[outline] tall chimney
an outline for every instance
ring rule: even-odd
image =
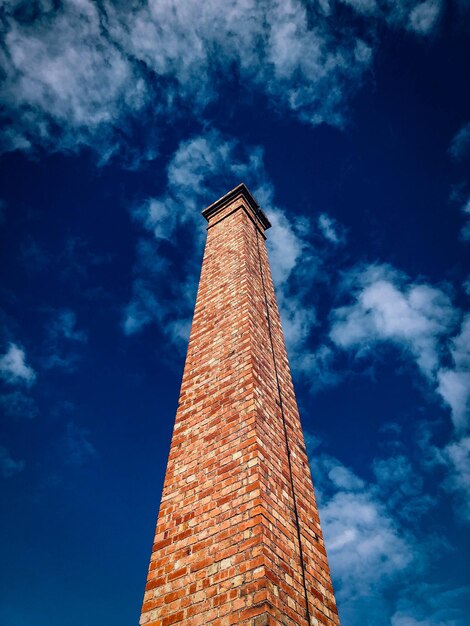
[[[275,625],[339,625],[338,617],[298,410],[269,266],[264,233],[271,225],[245,185],[241,184],[203,211],[208,232],[197,298],[141,616],[141,625]]]

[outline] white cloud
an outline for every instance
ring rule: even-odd
[[[442,9],[442,4],[441,0],[426,0],[419,4],[412,9],[409,19],[409,28],[419,34],[426,35],[433,31],[440,17]]]
[[[383,507],[370,493],[364,492],[353,493],[340,491],[323,505],[321,511],[321,518],[331,560],[337,576],[341,579],[340,597],[346,594],[367,594],[376,586],[385,585],[386,579],[405,569],[413,558],[409,547]]]
[[[334,244],[338,244],[344,241],[344,234],[335,220],[330,216],[323,212],[318,218],[318,226],[323,236],[330,242]]]
[[[452,418],[455,428],[459,431],[468,426],[470,414],[470,314],[467,314],[463,320],[459,334],[450,341],[450,352],[453,363],[453,368],[441,368],[437,374],[439,393],[451,409]]]
[[[421,36],[425,36],[431,34],[437,27],[442,11],[442,0],[380,0],[379,2],[375,0],[339,0],[344,4],[350,7],[361,16],[369,18],[369,26],[374,23],[371,19],[379,20],[383,20],[391,26],[395,28],[405,28],[415,34]]]
[[[300,237],[295,230],[294,226],[288,219],[285,213],[276,208],[270,208],[273,207],[272,191],[269,196],[259,200],[261,206],[266,207],[266,213],[272,225],[267,242],[270,258],[270,262],[271,270],[274,282],[278,287],[286,282],[307,246],[307,242]]]
[[[36,373],[33,368],[26,364],[26,355],[24,350],[14,343],[10,343],[7,351],[4,355],[0,357],[0,377],[4,379],[7,383],[14,384],[24,384],[28,386],[32,385],[36,378]]]
[[[438,391],[442,397],[451,408],[452,417],[455,427],[459,429],[467,423],[469,407],[470,391],[470,371],[463,371],[447,370],[445,369],[438,372]]]
[[[378,484],[384,489],[388,490],[393,489],[397,489],[401,491],[406,495],[413,495],[421,490],[422,484],[422,480],[414,476],[410,462],[405,456],[401,455],[385,459],[374,460],[373,469]]]
[[[53,318],[48,327],[48,334],[51,340],[56,341],[63,339],[68,341],[81,343],[86,342],[87,338],[85,331],[76,328],[77,322],[76,314],[71,309],[61,309],[54,312]]]
[[[457,510],[462,520],[470,522],[470,436],[466,435],[452,441],[441,449],[436,447],[433,451],[437,462],[446,466],[448,472],[443,485],[446,490],[455,495],[457,506]]]
[[[355,300],[353,304],[335,309],[331,315],[332,323],[329,337],[338,347],[349,350],[354,350],[359,357],[370,353],[371,349],[382,342],[392,343],[411,356],[423,374],[429,378],[433,378],[439,365],[441,347],[440,342],[454,327],[457,315],[448,296],[441,290],[423,283],[411,283],[404,275],[387,265],[370,265],[370,266],[349,272],[345,277],[345,282]]]
[[[3,478],[9,478],[22,471],[25,465],[24,461],[14,460],[6,448],[0,445],[0,473]]]
[[[467,296],[470,296],[470,275],[469,275],[464,282],[462,286],[462,287],[464,291]]]
[[[378,488],[388,507],[396,512],[396,517],[408,521],[415,521],[432,508],[436,503],[436,498],[423,492],[424,483],[422,475],[414,470],[409,458],[402,453],[388,458],[375,459],[372,466]]]
[[[130,150],[129,132],[140,124],[142,145],[133,149],[138,153],[126,155],[131,159],[154,158],[161,127],[191,113],[200,120],[206,106],[223,98],[225,77],[237,72],[245,89],[265,94],[272,109],[290,112],[306,123],[343,125],[350,94],[357,90],[373,59],[374,34],[380,20],[422,34],[430,33],[437,21],[441,4],[436,0],[377,3],[373,0],[347,0],[360,14],[371,16],[367,28],[347,26],[337,17],[335,3],[306,6],[301,0],[234,0],[221,10],[217,0],[177,2],[173,0],[150,0],[138,3],[93,2],[89,0],[65,0],[61,4],[37,3],[31,11],[27,0],[3,4],[2,20],[4,48],[0,54],[3,82],[1,103],[4,111],[3,150],[32,150],[38,145],[50,150],[74,150],[83,145],[94,148],[103,162],[119,151]]]
[[[319,511],[341,619],[350,626],[362,626],[366,624],[392,624],[396,626],[448,626],[464,626],[466,614],[465,608],[467,589],[429,583],[429,573],[449,546],[427,526],[424,515],[431,515],[436,501],[425,493],[425,481],[410,459],[402,454],[374,460],[372,467],[376,480],[366,480],[335,458],[320,451],[320,441],[307,432],[305,436],[319,507]],[[468,479],[468,456],[465,461]],[[459,463],[463,463],[459,452]]]
[[[328,477],[335,488],[353,492],[362,491],[365,487],[365,482],[357,476],[349,469],[342,465],[333,463],[328,472]]]
[[[342,123],[344,100],[371,61],[371,51],[366,43],[346,29],[333,28],[322,18],[309,25],[306,8],[299,0],[273,1],[267,4],[249,0],[237,0],[221,11],[218,2],[176,4],[170,0],[151,1],[137,5],[103,2],[99,6],[89,0],[67,0],[58,8],[41,8],[33,21],[25,20],[25,1],[5,9],[5,52],[0,60],[5,73],[3,103],[6,111],[16,111],[15,120],[3,136],[4,149],[29,149],[38,143],[51,150],[71,150],[82,144],[94,147],[105,162],[124,141],[129,118],[136,122],[145,114],[156,128],[190,109],[199,114],[208,103],[218,99],[222,90],[217,87],[234,64],[238,68],[244,83],[265,92],[275,108],[289,109],[309,123]],[[21,12],[24,19],[15,19]]]
[[[462,159],[470,153],[470,122],[460,128],[459,130],[453,138],[450,146],[449,151],[451,155],[454,159],[458,160]]]
[[[312,451],[311,438],[307,433],[306,438],[319,505],[322,526],[342,621],[351,625],[386,623],[393,612],[394,603],[408,586],[408,573],[413,570],[417,575],[427,557],[426,542],[418,542],[416,534],[410,529],[410,518],[400,515],[394,503],[390,501],[390,480],[396,484],[397,473],[390,467],[396,462],[382,459],[376,462],[381,479],[376,483],[366,481],[333,457]],[[421,490],[412,490],[405,487],[400,505],[412,506],[413,501],[421,495]],[[408,484],[410,472],[398,472],[403,483]]]
[[[461,230],[461,239],[465,242],[470,242],[470,197],[462,208],[461,211],[466,221]]]
[[[295,358],[293,364],[296,370],[308,379],[310,390],[313,392],[338,384],[344,377],[342,372],[336,371],[333,365],[336,353],[331,346],[322,344],[314,351],[303,349],[301,344],[295,354]]]
[[[437,423],[423,422],[420,427],[420,437],[418,442],[421,454],[422,466],[431,471],[437,467],[445,468],[445,473],[439,484],[440,491],[453,495],[454,512],[461,522],[470,522],[470,436],[468,430],[455,430],[449,441],[443,443],[441,438],[434,431]]]
[[[39,17],[32,22],[14,19],[16,14],[25,14],[25,3],[21,2],[9,7],[4,7],[4,42],[6,51],[0,60],[5,75],[3,87],[2,103],[6,110],[15,110],[14,122],[4,140],[6,149],[27,149],[34,143],[42,144],[49,150],[72,149],[81,144],[99,144],[104,160],[116,149],[112,126],[122,125],[122,118],[141,110],[147,97],[147,88],[142,76],[135,67],[111,40],[105,36],[103,18],[97,5],[89,0],[65,0],[59,8],[39,7]]]
[[[299,295],[294,293],[286,293],[286,289],[280,284],[278,284],[277,295],[278,304],[282,320],[282,325],[285,341],[291,355],[295,361],[296,368],[300,370],[302,356],[301,352],[309,338],[313,329],[316,324],[316,312],[313,305],[303,304]],[[307,351],[304,356],[303,366],[310,369],[314,363],[307,363],[307,358],[311,354]]]
[[[330,338],[337,348],[350,351],[360,357],[374,357],[378,348],[385,343],[397,346],[404,356],[414,361],[433,389],[449,407],[454,430],[449,443],[430,447],[427,451],[431,465],[437,462],[445,466],[448,472],[442,485],[455,495],[457,507],[464,519],[470,519],[470,513],[465,503],[470,501],[468,431],[470,412],[470,315],[463,316],[459,333],[450,339],[460,313],[443,291],[424,283],[413,282],[389,266],[373,265],[347,273],[343,286],[354,299],[353,304],[335,309],[331,314]],[[416,497],[411,504],[402,505],[403,488],[421,490],[420,480],[411,476],[409,464],[403,456],[375,463],[374,469],[378,483],[384,491],[389,483],[393,488],[389,490],[388,501],[399,505],[402,515],[413,516],[430,507],[431,501],[427,496]],[[329,355],[326,368],[333,362],[335,356]]]

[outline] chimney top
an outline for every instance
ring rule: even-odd
[[[252,210],[255,216],[261,224],[264,230],[270,228],[271,224],[246,185],[242,182],[226,194],[210,205],[202,211],[202,215],[208,222],[212,217],[218,213],[230,203],[234,201],[239,197],[244,199]]]

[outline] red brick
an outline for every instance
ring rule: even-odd
[[[268,260],[264,232],[269,224],[244,185],[239,187],[203,212],[208,222],[208,234],[187,355],[142,612],[142,623],[169,626],[173,624],[226,626],[242,623],[260,626],[278,623],[307,626],[306,594],[312,617],[325,626],[335,626],[339,624],[303,437]],[[301,560],[294,508],[299,518],[303,558]]]

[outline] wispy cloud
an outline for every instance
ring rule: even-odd
[[[372,468],[375,476],[377,487],[390,510],[394,510],[397,517],[408,522],[416,522],[436,504],[436,498],[424,492],[424,482],[423,475],[414,469],[409,458],[401,452],[386,458],[378,458],[373,461]]]
[[[83,330],[77,329],[77,322],[76,315],[71,309],[62,309],[54,312],[50,323],[48,327],[48,333],[49,339],[53,342],[57,342],[63,339],[68,341],[82,343],[87,340],[87,335]]]
[[[465,242],[470,242],[470,196],[465,204],[461,207],[461,211],[465,221],[464,225],[462,227],[460,235],[461,235],[461,239]]]
[[[23,470],[25,465],[24,461],[18,460],[13,459],[8,450],[4,447],[0,445],[0,473],[3,478],[9,478],[19,473]]]
[[[342,620],[353,626],[368,624],[390,623],[396,626],[426,626],[444,624],[463,626],[466,622],[466,600],[468,589],[429,582],[428,573],[449,549],[445,541],[431,531],[426,521],[434,512],[438,500],[426,494],[424,476],[414,463],[402,453],[374,460],[371,468],[376,480],[366,480],[332,456],[321,452],[318,440],[307,433],[306,439],[320,511],[320,515]]]
[[[6,382],[10,384],[22,384],[29,386],[35,382],[36,378],[36,373],[33,368],[26,363],[26,354],[23,348],[14,343],[10,343],[5,353],[0,358],[0,377]]]
[[[189,336],[190,317],[194,302],[197,285],[197,275],[195,265],[187,258],[184,263],[184,268],[174,269],[178,274],[178,281],[165,281],[162,277],[171,275],[174,261],[161,250],[158,241],[148,238],[142,237],[137,244],[137,257],[134,269],[134,278],[132,286],[132,296],[125,309],[122,323],[122,327],[126,335],[133,335],[141,331],[149,325],[154,324],[173,342],[181,346]],[[177,239],[175,235],[175,244]]]
[[[340,381],[344,379],[344,373],[335,369],[336,351],[333,346],[328,345],[325,343],[321,344],[314,350],[308,350],[301,343],[296,345],[295,351],[290,350],[293,358],[293,366],[301,376],[307,380],[309,388],[312,393],[337,385]]]
[[[49,255],[39,243],[29,236],[27,236],[20,246],[20,256],[19,254],[20,261],[26,270],[34,273],[43,271],[51,263],[51,259]]]
[[[464,282],[463,281],[462,288],[463,290],[467,296],[470,296],[470,276],[468,276]]]
[[[394,28],[400,27],[412,32],[417,35],[423,36],[428,35],[434,31],[442,14],[443,4],[442,0],[428,0],[413,2],[406,0],[387,0],[383,1],[371,0],[339,0],[344,4],[352,8],[357,14],[370,20],[373,18],[384,21]]]
[[[442,13],[443,4],[441,0],[425,0],[412,8],[409,17],[408,27],[415,32],[421,35],[426,35],[433,31]]]
[[[454,159],[460,160],[470,154],[470,122],[460,128],[452,140],[449,148],[449,152]]]
[[[16,390],[0,395],[0,404],[6,417],[22,419],[32,419],[38,416],[39,412],[38,408],[34,399],[29,396],[21,390]]]
[[[321,232],[326,239],[333,244],[338,244],[344,242],[345,236],[344,229],[340,227],[338,223],[332,217],[325,213],[322,213],[318,218],[318,226]]]
[[[444,463],[449,471],[444,483],[445,488],[456,495],[458,509],[463,519],[470,522],[470,436],[465,435],[458,439],[458,438],[448,444],[440,451],[437,447],[435,450],[438,460]]]
[[[452,417],[455,428],[460,431],[469,425],[470,413],[470,313],[464,317],[459,334],[450,341],[450,353],[452,360],[452,367],[442,368],[438,371],[437,377],[438,381],[438,391],[447,404],[451,409]]]
[[[459,204],[461,213],[464,221],[460,233],[461,240],[466,243],[470,242],[470,197],[468,194],[468,181],[463,180],[459,183],[453,185],[450,197],[450,202]],[[462,126],[452,140],[448,151],[455,161],[463,161],[466,157],[470,156],[470,122]]]
[[[450,589],[441,584],[422,582],[417,582],[410,585],[397,603],[397,609],[391,619],[391,626],[442,626],[465,626],[467,619],[467,601],[470,591],[470,587],[461,587]]]
[[[73,465],[81,466],[92,459],[97,457],[98,453],[95,447],[89,439],[89,431],[78,425],[75,422],[71,421],[67,423],[66,430],[63,441],[64,447],[64,454],[67,462]]]
[[[425,576],[427,564],[440,553],[443,547],[436,537],[422,533],[421,520],[432,511],[435,501],[425,495],[421,476],[413,467],[409,459],[402,455],[376,459],[373,468],[376,480],[368,482],[335,458],[319,451],[317,442],[307,433],[306,440],[319,502],[320,515],[342,620],[352,626],[368,623],[387,623],[400,606],[401,598],[411,592],[414,585]]]
[[[87,342],[87,335],[85,331],[77,327],[77,320],[75,312],[69,309],[60,309],[49,312],[49,320],[46,329],[46,340],[44,346],[46,354],[41,361],[42,366],[48,369],[50,368],[57,367],[67,370],[73,369],[79,357],[76,346]]]

